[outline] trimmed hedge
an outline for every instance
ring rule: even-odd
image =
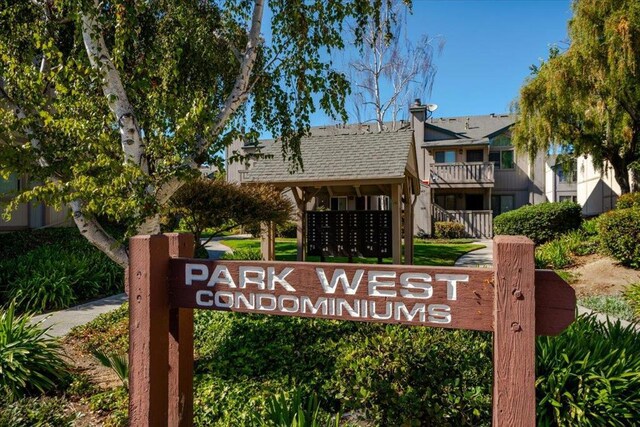
[[[445,239],[450,239],[461,238],[466,237],[466,234],[464,225],[460,223],[446,221],[448,222],[436,222],[434,226],[435,229],[434,234],[436,238]]]
[[[616,205],[616,209],[625,209],[635,207],[640,209],[640,192],[636,192],[632,193],[622,194],[618,199]]]
[[[607,253],[624,265],[635,268],[640,268],[640,208],[627,208],[607,212],[600,217],[598,222],[601,245]]]
[[[582,222],[582,209],[579,204],[572,202],[560,202],[558,203],[546,203],[524,206],[520,208],[497,216],[493,222],[494,235],[523,235],[529,237],[536,244],[544,243],[572,230],[578,229]]]

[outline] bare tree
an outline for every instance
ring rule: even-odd
[[[444,40],[440,37],[431,38],[424,34],[416,44],[410,41],[404,29],[406,21],[406,9],[401,1],[391,1],[381,13],[379,20],[370,22],[364,33],[364,42],[359,58],[350,62],[352,84],[355,89],[352,95],[356,119],[360,122],[376,121],[378,131],[382,131],[387,113],[391,114],[392,129],[396,128],[399,115],[414,97],[421,97],[430,94],[437,69],[433,61],[434,54],[440,54],[444,46]],[[397,19],[388,19],[393,15]]]

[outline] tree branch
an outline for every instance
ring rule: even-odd
[[[83,204],[80,200],[75,200],[69,203],[69,207],[71,210],[74,221],[81,233],[92,244],[107,255],[112,260],[124,268],[127,268],[129,262],[128,255],[123,245],[106,232],[94,218],[86,218],[82,210]]]
[[[225,126],[228,120],[233,114],[246,100],[248,96],[247,89],[249,85],[249,81],[257,55],[257,50],[260,40],[261,27],[264,5],[264,0],[255,0],[253,10],[251,27],[239,74],[236,79],[233,90],[226,99],[224,106],[217,116],[212,131],[212,135],[218,135]],[[203,153],[211,143],[212,139],[207,142],[203,142],[200,146],[198,152]]]
[[[114,115],[119,127],[121,138],[121,143],[125,158],[125,162],[131,162],[137,165],[145,174],[149,173],[148,163],[140,131],[133,108],[129,101],[119,73],[112,61],[103,36],[101,28],[96,18],[99,13],[99,6],[98,1],[94,0],[94,8],[89,15],[86,11],[81,14],[83,42],[92,67],[101,73],[103,79],[102,88],[110,109]]]

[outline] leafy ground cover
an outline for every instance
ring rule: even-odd
[[[105,255],[88,243],[75,227],[65,228],[22,231],[4,234],[0,240],[0,306],[4,306],[13,300],[17,311],[41,312],[60,309],[86,301],[122,292],[124,276],[122,269]]]
[[[485,247],[482,245],[472,243],[466,239],[459,242],[451,243],[442,240],[436,241],[430,241],[419,239],[415,239],[414,244],[414,264],[419,265],[431,265],[452,266],[459,257],[468,252]],[[295,261],[297,257],[297,244],[295,239],[287,238],[278,238],[276,241],[276,259],[283,261]],[[259,239],[243,239],[237,240],[222,240],[221,243],[229,247],[235,251],[239,250],[245,253],[252,251],[259,251],[260,245]],[[354,258],[352,262],[359,263],[377,263],[377,258]],[[332,257],[326,259],[331,262],[342,263],[348,262],[348,258],[344,257]],[[319,262],[321,257],[313,256],[309,256],[306,261],[313,262]],[[391,263],[391,259],[383,259],[383,263]]]
[[[260,315],[198,311],[195,320],[195,343],[197,359],[195,371],[195,424],[202,426],[245,426],[262,425],[254,420],[267,417],[270,399],[284,391],[290,394],[317,395],[321,414],[351,414],[351,420],[363,417],[370,426],[411,425],[491,425],[492,346],[490,334],[476,332]],[[601,324],[592,317],[581,317],[559,337],[540,337],[537,342],[537,378],[538,419],[541,425],[628,425],[640,408],[640,340],[637,330],[617,324]],[[82,343],[83,348],[121,353],[127,350],[126,333],[120,327],[127,322],[127,309],[121,309],[74,331],[69,341]],[[112,415],[111,426],[126,422],[126,394],[119,388],[95,394],[90,400],[96,408]],[[111,338],[119,335],[126,338],[116,340]]]

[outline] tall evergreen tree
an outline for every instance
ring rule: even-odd
[[[563,52],[556,48],[552,49],[550,58],[538,67],[533,67],[533,75],[521,89],[518,105],[520,115],[514,129],[514,141],[516,146],[534,155],[541,150],[546,150],[554,143],[569,149],[576,155],[591,155],[597,167],[603,167],[605,160],[613,167],[615,178],[623,193],[633,191],[629,174],[637,176],[640,169],[640,3],[636,0],[575,0],[573,4],[574,17],[569,21],[570,46]]]

